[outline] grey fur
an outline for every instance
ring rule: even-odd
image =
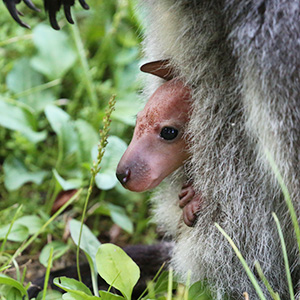
[[[145,55],[149,61],[169,58],[181,77],[193,90],[192,104],[193,110],[188,132],[192,156],[190,164],[166,180],[166,184],[157,190],[153,198],[155,218],[159,226],[176,241],[172,264],[183,280],[190,269],[193,281],[206,278],[215,292],[215,299],[223,299],[225,294],[241,299],[244,291],[248,292],[251,300],[258,297],[231,247],[213,225],[217,221],[233,239],[251,268],[257,259],[271,284],[283,299],[287,299],[288,290],[278,234],[271,213],[275,211],[284,230],[295,288],[299,278],[299,257],[287,209],[279,187],[267,160],[264,149],[269,151],[278,166],[291,195],[299,217],[300,176],[300,22],[300,0],[193,0],[140,0],[140,7],[146,19]],[[181,185],[182,176],[193,177],[194,188],[203,195],[204,206],[199,213],[197,224],[192,228],[186,227],[181,218],[182,211],[178,208],[178,189]],[[150,96],[162,81],[149,75],[145,90],[145,96]]]

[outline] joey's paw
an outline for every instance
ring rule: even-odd
[[[183,209],[183,220],[186,225],[190,227],[192,227],[194,224],[197,218],[197,213],[200,209],[201,204],[202,200],[200,195],[196,194],[195,193],[193,186],[190,184],[188,184],[183,186],[181,191],[179,195],[179,207]]]
[[[194,197],[189,202],[183,209],[183,220],[186,225],[190,227],[192,227],[197,219],[197,211],[198,213],[201,207],[201,196],[199,195],[194,195]]]
[[[179,194],[179,206],[180,208],[184,208],[193,198],[195,196],[195,192],[192,186],[193,185],[188,184],[183,186],[181,192]]]

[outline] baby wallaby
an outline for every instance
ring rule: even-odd
[[[190,89],[180,80],[172,77],[172,71],[167,66],[166,61],[157,61],[142,66],[141,70],[161,77],[168,80],[155,91],[146,104],[144,109],[138,113],[133,137],[130,144],[119,162],[117,169],[117,177],[124,187],[132,191],[140,192],[152,189],[160,184],[164,178],[183,165],[185,161],[189,158],[188,146],[184,133],[185,127],[189,120],[190,106]],[[191,184],[185,184],[179,196],[179,205],[183,210],[183,219],[186,225],[192,226],[196,219],[196,212],[200,209],[201,197],[195,194],[194,190]]]

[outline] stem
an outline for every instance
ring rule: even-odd
[[[44,283],[43,292],[42,300],[45,300],[46,298],[47,287],[48,285],[50,272],[52,264],[53,250],[54,250],[53,247],[51,247],[48,261],[47,269],[46,271]]]
[[[76,257],[76,261],[78,277],[79,281],[82,281],[80,272],[79,259],[80,245],[83,228],[83,224],[85,217],[87,209],[88,203],[94,184],[96,175],[100,170],[100,165],[104,154],[105,148],[108,142],[107,141],[109,130],[109,128],[111,121],[110,117],[114,109],[115,103],[115,96],[112,96],[109,101],[107,110],[103,119],[103,128],[100,132],[100,136],[101,138],[98,146],[98,150],[97,161],[93,163],[93,167],[91,169],[91,177],[87,195],[85,200],[81,222],[81,226],[77,246]]]
[[[299,252],[300,250],[300,230],[298,222],[297,217],[287,186],[286,186],[278,168],[270,152],[266,149],[265,148],[265,153],[268,160],[277,180],[280,186],[286,202],[292,221],[297,241]]]
[[[96,90],[92,80],[88,63],[83,44],[82,39],[81,39],[78,27],[76,20],[75,19],[75,24],[71,27],[76,47],[79,56],[81,67],[82,65],[83,73],[83,80],[85,83],[87,92],[91,103],[94,109],[97,110],[98,106]]]
[[[39,85],[26,90],[19,93],[16,93],[14,96],[17,98],[23,97],[35,93],[51,88],[60,84],[61,83],[61,79],[55,79],[55,80],[48,82],[44,84]]]
[[[281,243],[283,256],[284,260],[286,273],[289,289],[290,294],[290,298],[291,300],[295,300],[294,293],[294,291],[291,276],[289,265],[287,252],[285,243],[281,227],[278,219],[275,213],[272,213],[272,215],[276,223]]]
[[[233,241],[219,225],[220,224],[215,223],[215,225],[217,228],[228,241],[232,247],[235,252],[237,256],[241,262],[252,284],[255,289],[257,294],[261,300],[266,300],[265,296],[264,296],[263,292],[260,287],[256,280],[254,275],[247,264],[241,253]]]
[[[0,249],[0,256],[3,253],[5,245],[7,241],[9,235],[12,229],[14,223],[22,208],[22,205],[19,206],[21,207],[19,207],[14,215],[9,227],[9,228],[6,234]]]

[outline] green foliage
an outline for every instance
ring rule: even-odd
[[[131,299],[132,291],[140,276],[140,272],[139,268],[132,260],[122,249],[115,245],[111,244],[104,244],[100,246],[96,255],[96,261],[97,269],[99,274],[109,285],[113,286],[119,290],[123,294],[126,299]]]
[[[92,230],[73,219],[69,224],[72,239],[84,252],[90,264],[94,290],[93,294],[80,282],[66,278],[57,279],[56,284],[66,291],[65,295],[44,290],[36,300],[65,299],[130,299],[133,287],[139,276],[138,268],[121,249],[106,244],[101,246],[94,233],[105,236],[114,223],[122,229],[121,243],[151,243],[155,237],[153,227],[149,228],[146,196],[125,191],[116,180],[115,173],[116,166],[130,139],[135,120],[135,116],[142,106],[137,95],[141,85],[137,79],[139,71],[141,25],[133,12],[134,0],[117,1],[106,1],[90,0],[91,11],[75,10],[74,14],[76,22],[75,26],[67,25],[62,17],[60,23],[62,30],[58,32],[51,29],[47,22],[42,22],[45,16],[26,12],[33,30],[29,31],[14,23],[4,7],[0,3],[0,71],[0,175],[0,239],[2,243],[0,250],[0,271],[5,272],[14,264],[16,279],[0,274],[0,299],[21,299],[29,286],[24,282],[26,267],[22,274],[17,258],[23,253],[29,256],[40,252],[40,262],[50,271],[51,265],[71,248],[70,241],[62,242],[67,218],[87,215]],[[99,271],[105,280],[122,292],[123,296],[114,295],[108,291],[98,291],[96,277],[96,254],[99,248],[97,259]],[[168,277],[162,277],[153,286],[151,295],[163,299],[167,298]],[[104,110],[112,95],[116,95],[115,112],[109,117]],[[75,192],[67,197],[66,201],[58,205],[58,212],[50,211],[69,192]],[[99,128],[103,128],[101,145],[97,146],[99,138]],[[105,152],[108,125],[110,125],[110,134]],[[46,245],[46,236],[53,241]],[[72,204],[69,211],[64,210]],[[84,197],[84,213],[82,214]],[[104,116],[104,129],[102,120]]]

